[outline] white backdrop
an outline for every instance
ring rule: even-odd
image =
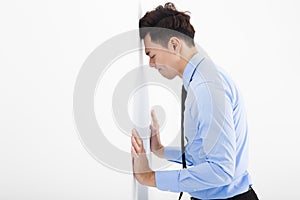
[[[99,45],[112,36],[137,27],[138,1],[108,1],[104,3],[97,1],[91,1],[15,0],[0,2],[0,156],[0,199],[90,199],[130,199],[130,194],[132,177],[106,168],[91,157],[81,144],[74,123],[72,106],[74,85],[81,66],[90,53]],[[248,113],[251,144],[250,155],[250,167],[255,189],[261,199],[299,199],[298,184],[300,164],[299,155],[300,133],[299,129],[300,97],[299,93],[300,17],[300,2],[295,0],[263,0],[241,1],[236,0],[190,1],[174,1],[179,9],[191,11],[191,20],[196,30],[196,42],[202,46],[213,60],[229,72],[243,93]],[[178,195],[150,188],[150,199],[176,199]],[[141,1],[143,13],[166,1]],[[130,139],[123,141],[123,146],[129,145]]]

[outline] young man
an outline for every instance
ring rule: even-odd
[[[193,38],[195,32],[193,27],[190,23],[190,17],[186,13],[177,11],[173,3],[168,3],[163,6],[159,6],[154,10],[145,14],[139,21],[140,35],[144,42],[146,55],[150,57],[150,66],[156,68],[161,75],[168,79],[172,79],[177,76],[182,77],[184,88],[187,92],[184,114],[184,131],[187,141],[185,152],[186,162],[191,167],[180,170],[158,171],[154,172],[150,169],[143,143],[137,131],[133,128],[131,141],[132,145],[133,167],[135,178],[142,184],[155,187],[161,190],[176,192],[187,192],[195,199],[217,199],[254,200],[258,199],[254,191],[251,187],[252,183],[247,169],[248,165],[248,134],[246,114],[243,101],[237,88],[234,83],[222,69],[218,67],[207,57],[199,52],[195,46]],[[159,127],[154,111],[151,112],[152,122],[150,126],[151,133],[150,146],[151,150],[156,156],[177,162],[181,162],[181,153],[180,148],[164,147],[160,141]]]

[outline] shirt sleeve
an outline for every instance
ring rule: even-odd
[[[223,186],[228,184],[231,182],[235,172],[235,161],[236,155],[235,150],[236,148],[235,133],[233,118],[233,109],[232,107],[229,93],[224,91],[224,88],[212,83],[207,83],[201,84],[194,88],[195,96],[196,100],[190,106],[191,112],[195,120],[199,120],[199,127],[197,131],[197,136],[195,140],[201,140],[201,147],[200,152],[195,151],[192,157],[202,157],[198,159],[203,161],[189,168],[179,170],[159,171],[155,171],[156,184],[158,189],[173,192],[191,192]],[[171,157],[167,149],[167,153],[166,155]]]
[[[165,147],[164,152],[165,159],[167,159],[169,161],[177,163],[182,164],[182,157],[181,148],[177,147]],[[192,166],[193,164],[190,157],[186,154],[185,156],[186,160],[186,164],[189,166]]]

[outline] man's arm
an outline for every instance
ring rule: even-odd
[[[164,147],[161,143],[160,137],[159,124],[156,116],[154,110],[152,110],[151,113],[151,118],[152,120],[150,126],[151,135],[150,140],[150,146],[151,152],[153,152],[156,156],[160,158],[170,160],[168,161],[179,163],[181,164],[182,162],[182,157],[181,159],[182,154],[181,149],[178,147]],[[191,166],[192,164],[191,160],[186,154],[186,161],[188,166]]]
[[[175,192],[192,192],[201,190],[205,190],[226,185],[231,182],[235,172],[236,152],[236,141],[232,107],[230,100],[226,95],[222,97],[217,95],[221,94],[220,87],[212,88],[210,87],[215,87],[213,82],[197,86],[193,92],[199,95],[197,101],[190,101],[192,102],[190,115],[200,122],[196,138],[192,142],[190,151],[191,151],[194,160],[197,160],[197,164],[187,169],[164,171],[155,171],[157,189]],[[216,104],[220,99],[222,104]]]

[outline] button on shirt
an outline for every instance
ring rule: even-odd
[[[185,102],[184,121],[184,131],[187,142],[185,149],[186,160],[188,169],[157,171],[155,173],[157,189],[174,192],[186,192],[195,198],[206,199],[217,199],[228,198],[246,192],[252,184],[250,176],[247,171],[248,163],[248,133],[247,122],[244,104],[239,91],[232,80],[221,68],[216,66],[211,60],[200,53],[196,53],[185,67],[183,74],[183,85],[187,92],[187,97]],[[165,158],[174,162],[181,163],[181,151],[179,147],[165,147]]]

